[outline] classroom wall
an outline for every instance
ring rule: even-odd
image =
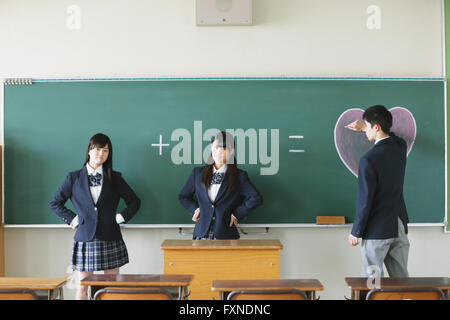
[[[319,293],[322,299],[344,299],[344,295],[350,298],[350,291],[345,287],[344,276],[360,276],[360,247],[351,247],[347,241],[350,228],[271,228],[268,235],[249,235],[241,238],[246,239],[280,239],[285,248],[280,251],[280,278],[315,278],[320,280],[325,287],[325,291]],[[6,276],[67,277],[71,275],[68,271],[70,264],[73,233],[70,229],[9,229],[5,229],[6,247]],[[411,227],[409,237],[411,248],[409,258],[409,268],[410,276],[449,276],[450,255],[446,254],[450,245],[450,235],[444,235],[442,227]],[[164,239],[191,239],[190,235],[180,236],[177,229],[123,229],[124,240],[128,247],[130,263],[121,269],[121,273],[163,273],[163,253],[160,246]],[[64,291],[65,299],[74,299],[75,291],[66,287]]]
[[[4,230],[3,226],[0,226],[0,277],[5,276],[5,254],[4,250],[5,246],[4,241]]]
[[[195,27],[195,0],[104,1],[4,0],[0,3],[0,38],[3,46],[0,52],[0,78],[17,77],[48,78],[133,77],[167,77],[290,76],[420,77],[443,77],[442,15],[441,0],[341,0],[254,0],[253,26],[213,27]],[[360,275],[360,247],[352,248],[347,243],[350,227],[320,228],[271,228],[268,235],[249,235],[242,238],[279,238],[284,246],[280,258],[280,278],[319,278],[327,290],[318,294],[324,299],[341,299],[350,296],[342,278]],[[70,228],[10,228],[5,230],[6,276],[65,277],[70,260],[73,232]],[[443,227],[410,227],[411,248],[409,268],[411,276],[448,276],[450,235],[444,234]],[[180,235],[177,228],[165,229],[123,229],[124,238],[129,250],[131,263],[122,269],[122,273],[163,273],[163,256],[160,245],[164,239],[189,239],[190,235]],[[381,10],[381,30],[368,30],[366,22],[370,15],[365,12],[370,5],[378,5]],[[69,5],[77,5],[81,10],[81,30],[69,30],[67,25]],[[65,298],[73,298],[75,291],[65,288]],[[0,123],[3,130],[3,119],[1,115]]]
[[[0,277],[6,276],[5,275],[5,254],[4,229],[2,222],[3,216],[3,204],[2,206],[1,204],[0,213]],[[3,148],[0,147],[0,160],[3,154]],[[1,195],[3,189],[0,185],[0,193]],[[1,172],[2,168],[0,165],[0,170]],[[2,205],[3,201],[0,201]],[[3,163],[3,161],[0,162]]]
[[[272,76],[287,75],[310,76],[438,76],[442,75],[441,0],[282,0],[254,0],[254,26],[234,27],[196,27],[195,22],[195,0],[119,0],[115,1],[57,0],[2,0],[0,4],[0,38],[2,42],[0,72],[3,77],[38,77],[167,76]],[[366,11],[369,6],[376,4],[381,10],[381,30],[368,30],[366,26],[369,16]],[[78,5],[81,13],[81,30],[67,29],[67,20],[72,16],[66,12],[70,5]]]

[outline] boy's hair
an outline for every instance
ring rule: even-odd
[[[381,128],[384,133],[389,133],[392,126],[392,114],[382,105],[375,105],[365,110],[362,119],[370,123],[372,127],[376,124],[380,125]]]

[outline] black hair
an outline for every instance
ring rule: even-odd
[[[224,131],[220,131],[216,136],[211,139],[211,146],[217,139],[220,146],[225,149],[230,150],[234,149],[234,138],[231,134]],[[227,174],[229,183],[228,188],[230,190],[234,188],[237,178],[237,168],[236,159],[233,154],[232,159],[231,157],[226,161],[227,167]],[[214,161],[211,153],[205,166],[202,172],[201,184],[205,187],[209,186],[211,182],[213,175],[213,169]]]
[[[371,126],[378,124],[381,128],[383,132],[387,134],[389,133],[392,126],[392,114],[382,105],[375,105],[365,110],[363,114],[363,119],[371,124]]]
[[[106,176],[111,180],[112,172],[112,161],[113,151],[111,142],[108,136],[105,135],[101,133],[98,133],[93,136],[90,139],[87,147],[85,160],[84,165],[85,165],[89,162],[90,158],[89,154],[90,150],[94,149],[95,148],[102,148],[106,146],[108,146],[109,151],[107,160],[103,163],[103,171],[106,172]]]

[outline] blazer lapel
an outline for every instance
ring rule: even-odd
[[[204,187],[200,182],[199,185],[200,183],[200,187],[202,190],[203,195],[211,204],[211,201],[208,194],[208,186],[205,185]]]
[[[98,204],[102,201],[105,196],[109,191],[109,190],[111,187],[111,181],[105,176],[105,172],[104,170],[102,177],[103,175],[102,179],[103,181],[101,190],[97,203]]]
[[[94,205],[94,203],[90,190],[88,179],[88,176],[86,166],[84,166],[81,171],[80,180],[80,185],[83,192],[87,198],[88,200],[89,198]]]
[[[217,195],[214,202],[217,203],[224,194],[228,188],[228,170],[225,174],[220,187]]]

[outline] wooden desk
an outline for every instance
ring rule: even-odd
[[[178,299],[181,299],[187,295],[187,288],[193,278],[193,275],[163,275],[141,274],[123,274],[115,275],[95,274],[85,278],[81,281],[81,285],[87,285],[90,289],[89,297],[92,298],[93,294],[92,287],[106,287],[110,286],[115,287],[147,287],[170,288],[178,287]]]
[[[412,277],[408,278],[380,278],[380,285],[381,289],[410,288],[415,288],[432,287],[441,289],[445,294],[447,299],[449,299],[450,283],[450,279],[446,277],[417,277],[413,278]],[[351,290],[351,299],[355,300],[359,300],[361,296],[361,291],[369,291],[370,289],[367,285],[367,278],[347,277],[345,281],[347,285]],[[371,279],[372,283],[374,281]]]
[[[290,290],[294,289],[304,291],[309,299],[314,300],[316,299],[315,291],[322,291],[323,287],[319,280],[313,279],[281,279],[277,280],[216,280],[212,282],[211,290],[219,292],[222,300],[226,299],[228,293],[237,290]]]
[[[27,289],[35,291],[41,290],[44,291],[48,291],[48,299],[56,298],[56,296],[59,296],[59,299],[63,300],[63,287],[67,280],[66,278],[39,278],[17,277],[0,277],[0,290],[5,289]]]
[[[166,240],[161,244],[161,249],[164,250],[164,274],[194,274],[195,277],[189,288],[191,292],[190,299],[204,300],[219,299],[219,293],[211,291],[212,280],[221,279],[229,280],[260,279],[279,279],[279,252],[283,247],[279,240]]]

